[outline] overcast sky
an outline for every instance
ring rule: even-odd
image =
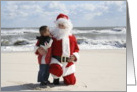
[[[54,22],[56,18],[56,17],[59,13],[63,13],[68,15],[74,26],[75,27],[83,27],[108,26],[126,26],[126,1],[1,1],[1,27],[38,27],[42,25],[54,26]]]

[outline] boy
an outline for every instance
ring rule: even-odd
[[[49,28],[46,26],[41,26],[39,29],[40,35],[42,36],[37,37],[37,41],[38,40],[35,47],[36,51],[35,54],[38,55],[39,68],[38,77],[38,82],[40,82],[40,86],[42,86],[46,85],[50,83],[48,80],[49,76],[49,65],[51,57],[51,45],[53,41],[51,38],[50,31],[49,33]]]

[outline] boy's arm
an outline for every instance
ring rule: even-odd
[[[45,45],[41,45],[41,47],[42,47],[46,50],[51,47],[51,46],[53,42],[52,38],[49,42],[50,43],[45,43]]]
[[[39,42],[38,40],[34,47],[34,51],[37,56],[39,54],[38,50],[39,46],[38,47]]]
[[[39,41],[38,40],[34,48],[34,51],[36,55],[45,55],[47,53],[44,49],[44,48],[37,46],[39,45]]]

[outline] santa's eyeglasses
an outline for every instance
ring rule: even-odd
[[[58,27],[66,27],[62,24],[58,24]]]

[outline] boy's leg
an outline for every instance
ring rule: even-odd
[[[48,82],[49,74],[49,64],[45,64],[45,70],[44,74],[43,78],[44,76],[44,81],[47,82]]]
[[[42,81],[42,68],[41,63],[39,66],[38,77],[37,81],[40,82]]]
[[[44,64],[40,64],[40,67],[38,75],[38,82],[42,82],[46,81],[45,76],[46,65]]]

